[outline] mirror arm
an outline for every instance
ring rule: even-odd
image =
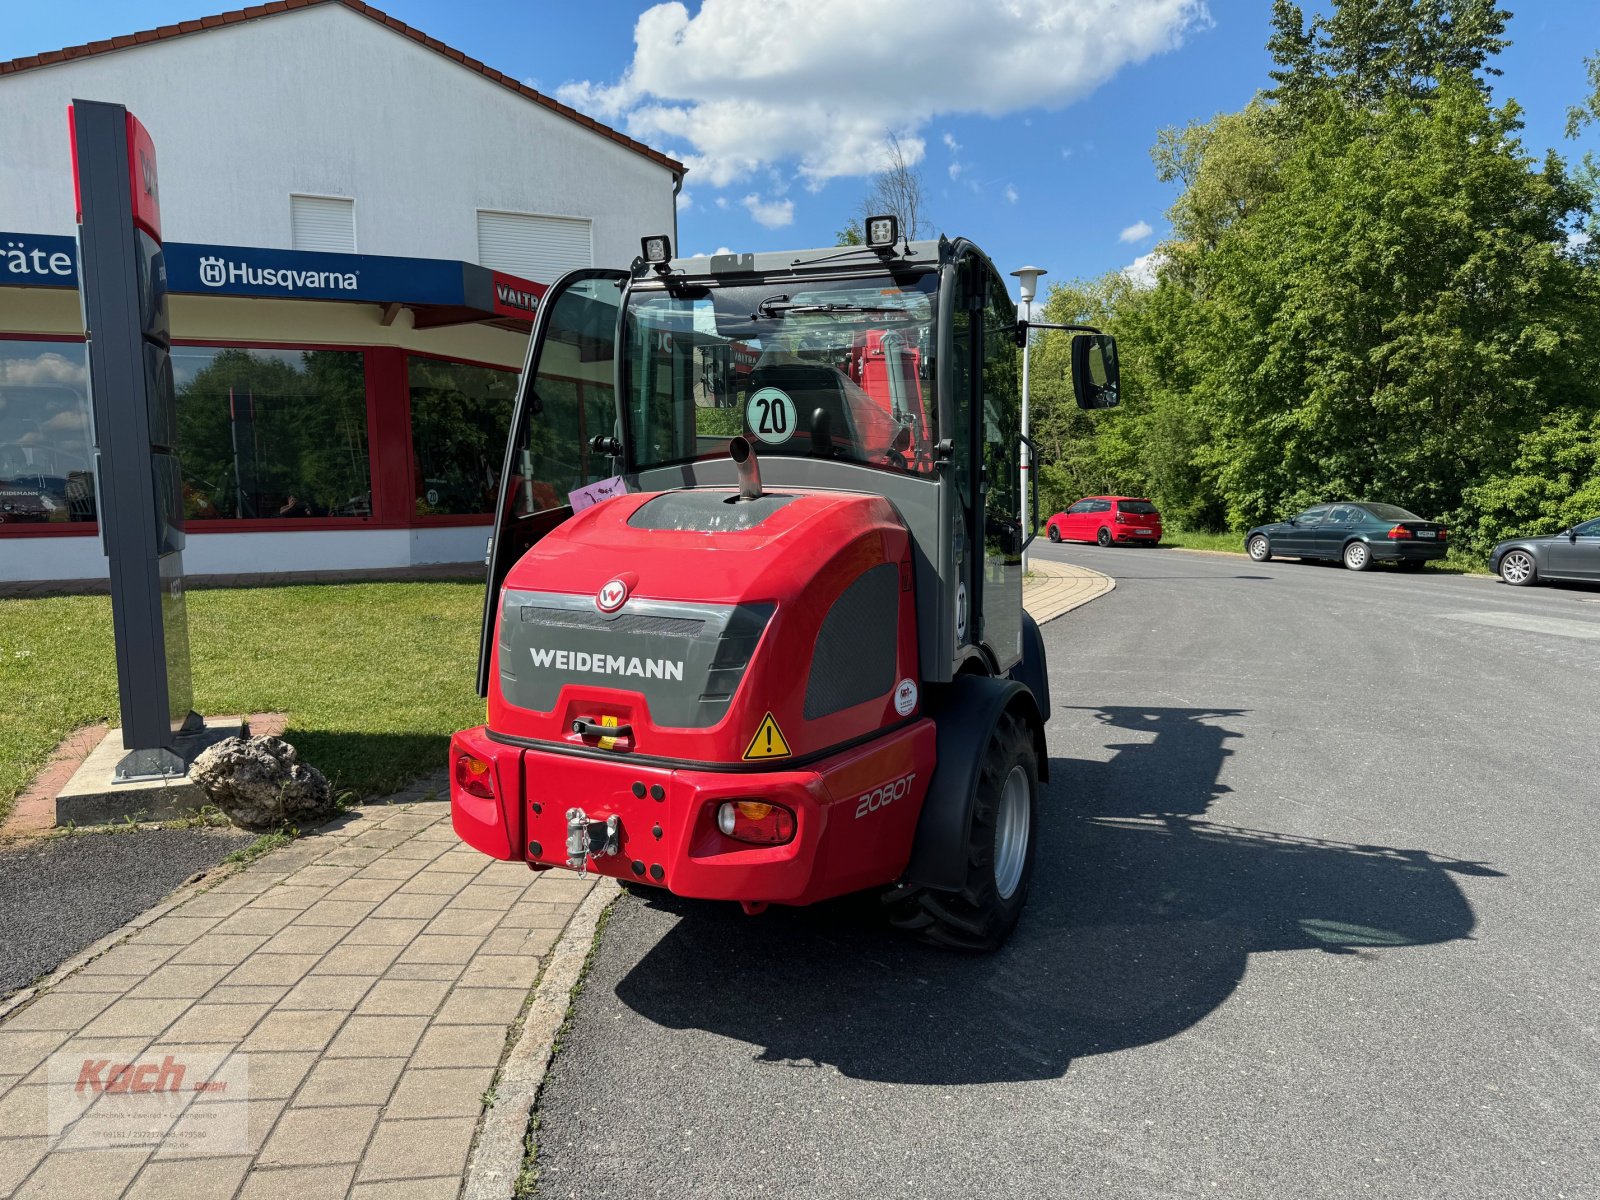
[[[1067,324],[1019,321],[1018,328],[1025,335],[1026,331],[1034,329],[1046,329],[1088,333],[1102,336],[1103,330],[1093,326],[1080,324]]]

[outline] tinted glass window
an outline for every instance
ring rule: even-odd
[[[1294,519],[1295,523],[1301,527],[1313,526],[1321,524],[1329,511],[1326,507],[1319,507],[1299,513]]]
[[[93,521],[95,506],[86,349],[82,343],[0,340],[0,525]]]
[[[1089,511],[1097,513],[1106,512],[1110,511],[1112,506],[1111,501],[1101,500],[1091,501],[1091,507]]]
[[[416,488],[416,515],[489,514],[493,512],[518,377],[516,372],[410,356],[408,366]]]
[[[1424,520],[1415,514],[1394,505],[1370,503],[1360,506],[1382,521]]]
[[[1125,500],[1119,502],[1118,507],[1122,513],[1137,515],[1156,515],[1158,511],[1155,505],[1145,500]]]
[[[1082,514],[1092,511],[1093,506],[1093,502],[1088,500],[1081,500],[1075,503],[1067,510],[1069,514]]]
[[[1579,536],[1591,536],[1600,537],[1600,519],[1595,519],[1577,526],[1574,531]]]
[[[368,518],[371,510],[364,354],[352,351],[262,349],[173,346],[171,354],[176,386],[185,514],[190,519],[219,518],[264,519],[321,517]]]
[[[1364,515],[1352,506],[1336,506],[1329,512],[1326,523],[1332,525],[1346,525],[1354,523]]]
[[[674,290],[636,289],[630,295],[622,357],[630,453],[637,469],[726,453],[728,437],[743,433],[765,454],[816,455],[932,474],[935,435],[932,356],[937,274],[786,282],[726,287],[683,286]]]

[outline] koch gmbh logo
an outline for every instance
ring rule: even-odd
[[[627,600],[629,591],[626,581],[620,577],[611,580],[602,586],[597,595],[596,606],[602,613],[613,613],[619,610]]]
[[[226,282],[227,276],[224,259],[217,256],[207,256],[200,259],[199,268],[200,282],[209,287],[222,287]]]

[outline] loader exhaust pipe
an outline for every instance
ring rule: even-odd
[[[763,494],[758,461],[752,445],[745,436],[735,436],[730,443],[730,455],[737,469],[739,480],[739,500],[744,501],[759,499]]]

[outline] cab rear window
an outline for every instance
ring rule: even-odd
[[[1118,502],[1119,511],[1126,514],[1143,515],[1156,515],[1158,510],[1152,503],[1146,500],[1127,500]]]

